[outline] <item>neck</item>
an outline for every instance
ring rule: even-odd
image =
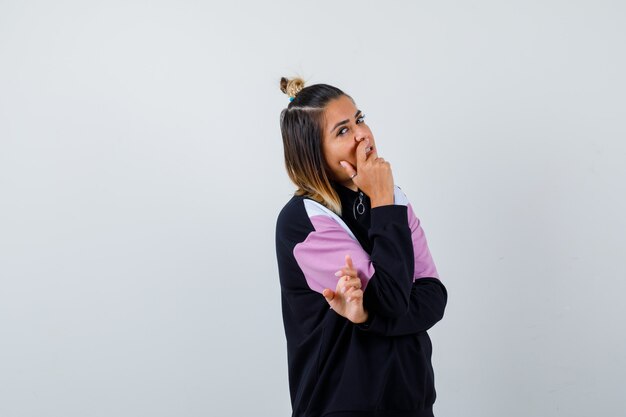
[[[358,190],[358,188],[350,178],[349,180],[348,180],[344,182],[340,182],[340,184],[347,188],[351,189],[353,191],[357,192]]]

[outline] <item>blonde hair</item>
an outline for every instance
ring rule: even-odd
[[[297,188],[293,195],[309,197],[341,216],[342,209],[340,198],[331,183],[330,171],[322,153],[322,146],[324,115],[325,108],[329,101],[347,95],[338,88],[325,84],[317,84],[305,87],[305,81],[298,77],[289,80],[283,76],[280,80],[280,90],[290,97],[290,104],[281,112],[280,119],[281,131],[284,148],[285,164],[288,175]]]
[[[295,96],[305,87],[305,82],[302,78],[298,77],[293,78],[289,79],[282,77],[280,81],[280,88],[282,92],[292,99],[295,99]]]

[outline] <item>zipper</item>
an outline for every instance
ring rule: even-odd
[[[365,211],[365,207],[363,203],[363,196],[364,196],[363,192],[359,190],[358,203],[357,205],[357,201],[356,199],[353,205],[353,215],[356,221],[357,217],[357,213],[361,216]]]

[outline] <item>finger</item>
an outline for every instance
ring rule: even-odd
[[[348,175],[349,176],[352,178],[357,174],[356,170],[349,162],[345,161],[340,161],[340,164],[344,169]]]
[[[337,277],[341,277],[342,279],[346,276],[353,277],[357,277],[358,272],[355,268],[351,268],[343,267],[343,268],[336,272],[335,275]]]
[[[350,277],[345,275],[341,277],[340,277],[338,281],[337,280],[336,290],[334,291],[341,293],[342,293],[344,288],[346,287],[345,284]]]
[[[363,296],[363,291],[360,289],[353,289],[353,291],[351,291],[349,297],[347,301],[350,302],[362,302]]]
[[[350,280],[344,281],[343,287],[346,288],[350,287],[355,288],[361,288],[361,280],[358,278],[351,278]]]
[[[354,298],[362,297],[363,295],[363,290],[361,289],[353,288],[353,289],[350,294],[351,297]]]
[[[370,149],[368,153],[367,152],[368,160],[373,158],[375,161],[377,157],[378,158],[377,148],[375,146],[373,142],[374,141],[370,139]]]
[[[361,289],[353,286],[346,288],[344,292],[343,293],[343,297],[347,299],[347,298],[351,297],[355,290],[356,291],[361,291]]]
[[[363,291],[360,289],[355,289],[351,294],[350,296],[351,300],[356,301],[362,300],[363,296]]]
[[[322,292],[322,294],[326,300],[329,305],[330,310],[336,310],[341,307],[341,306],[343,302],[342,297],[338,296],[338,293],[328,288],[325,288]]]
[[[358,277],[354,277],[344,276],[340,282],[341,286],[339,291],[342,293],[346,293],[348,288],[361,288],[361,282],[359,278]]]
[[[365,155],[367,160],[369,160],[373,158],[374,160],[378,157],[377,150],[376,146],[375,146],[373,138],[369,136],[365,136],[361,141],[360,144],[364,142],[366,143],[365,150]],[[357,157],[358,155],[358,146],[357,148]]]
[[[357,162],[357,167],[359,166],[358,165],[366,162],[368,155],[370,151],[370,142],[369,138],[366,138],[359,143],[356,150]]]
[[[343,292],[344,287],[343,283],[345,282],[345,278],[343,276],[342,278],[338,280],[336,287],[335,292],[339,294]]]
[[[354,291],[356,291],[357,290],[353,287],[349,287],[345,292],[345,294],[344,296],[346,300],[346,302],[350,302],[353,298],[352,295]]]
[[[353,269],[353,263],[350,255],[348,253],[345,257],[347,267],[351,269]]]

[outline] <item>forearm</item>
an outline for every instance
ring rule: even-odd
[[[357,324],[358,329],[368,333],[385,336],[399,336],[417,333],[427,330],[442,319],[447,301],[447,291],[444,285],[436,278],[422,278],[415,281],[411,289],[411,293],[409,307],[407,312],[399,317],[393,318],[382,316],[373,312],[364,304],[364,308],[367,313],[367,319],[363,322]]]
[[[386,205],[373,208],[371,214],[371,225],[368,233],[372,243],[371,261],[375,272],[367,284],[365,297],[369,298],[369,312],[390,318],[402,316],[408,311],[414,270],[414,257],[411,233],[408,223],[406,206],[398,205]]]

